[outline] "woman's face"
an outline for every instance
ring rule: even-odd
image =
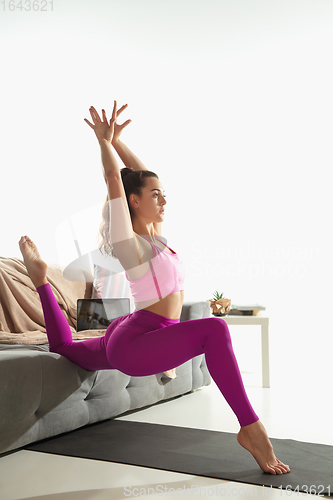
[[[145,223],[156,222],[162,222],[164,219],[164,207],[167,202],[164,195],[164,190],[160,180],[153,177],[149,177],[145,179],[146,185],[142,190],[142,195],[139,197],[135,195],[131,195],[130,198],[134,212],[137,216],[143,219]]]

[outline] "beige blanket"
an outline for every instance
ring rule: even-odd
[[[43,313],[38,293],[33,285],[22,260],[15,258],[8,258],[0,257],[0,343],[7,344],[44,344],[48,342],[45,327]],[[73,339],[77,340],[104,335],[105,330],[92,330],[80,332],[76,332],[76,324],[77,298],[91,298],[92,282],[77,283],[65,280],[62,275],[61,267],[54,265],[49,265],[47,277],[57,301],[67,320],[72,332]]]

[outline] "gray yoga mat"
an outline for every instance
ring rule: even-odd
[[[92,425],[25,447],[27,450],[120,463],[226,480],[269,487],[287,489],[321,495],[333,495],[333,446],[309,443],[286,439],[271,439],[276,456],[291,468],[291,472],[283,475],[273,475],[263,472],[250,454],[237,443],[236,434],[188,428],[112,419]]]

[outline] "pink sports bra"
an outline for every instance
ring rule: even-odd
[[[171,254],[164,250],[161,250],[157,245],[146,239],[153,247],[153,258],[149,270],[139,279],[131,281],[125,272],[126,278],[129,282],[131,292],[135,303],[164,298],[168,295],[184,289],[183,285],[185,277],[185,271],[183,263],[177,254],[172,249],[168,247],[173,253]]]

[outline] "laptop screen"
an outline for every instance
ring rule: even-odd
[[[112,298],[104,299],[77,299],[77,331],[80,331],[94,329],[98,330],[105,329],[116,319],[130,313],[130,298]]]

